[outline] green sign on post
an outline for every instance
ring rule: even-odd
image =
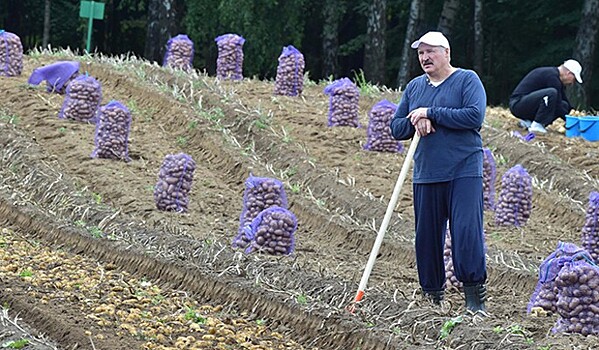
[[[91,41],[92,27],[94,19],[103,19],[104,13],[105,4],[100,2],[90,1],[81,1],[80,6],[80,17],[85,18],[89,18],[88,25],[87,41],[86,45],[86,49],[89,54],[90,51]]]

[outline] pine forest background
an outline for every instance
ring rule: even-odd
[[[503,0],[215,0],[105,0],[105,20],[95,20],[93,27],[92,51],[110,55],[133,54],[161,64],[168,38],[179,34],[186,33],[195,44],[194,67],[214,75],[216,68],[217,49],[214,39],[221,34],[234,33],[245,37],[243,76],[274,79],[279,56],[284,46],[293,45],[305,55],[308,78],[315,80],[348,77],[356,81],[401,88],[413,77],[422,73],[418,64],[415,50],[409,49],[409,44],[427,30],[441,30],[451,41],[453,66],[477,70],[485,85],[490,105],[507,105],[510,93],[521,78],[531,69],[538,66],[556,66],[572,56],[582,63],[584,84],[568,88],[568,94],[578,109],[592,111],[599,109],[599,79],[592,78],[599,64],[595,58],[599,24],[599,0],[545,0],[541,1]],[[0,0],[0,28],[19,35],[26,51],[35,47],[69,48],[84,51],[88,20],[79,17],[80,0]]]

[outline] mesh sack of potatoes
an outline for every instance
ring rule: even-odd
[[[382,152],[403,152],[403,146],[401,142],[397,140],[391,135],[390,124],[392,118],[393,118],[397,105],[385,99],[383,99],[374,105],[369,112],[369,123],[367,129],[367,141],[363,148],[366,150]]]
[[[64,101],[58,116],[62,119],[67,119],[82,122],[86,122],[95,123],[96,119],[96,114],[102,99],[102,93],[101,84],[94,78],[86,74],[79,76],[69,83],[67,87],[66,94]]]
[[[19,36],[13,33],[2,30],[0,30],[0,68],[0,76],[12,77],[21,75],[23,64],[23,48]]]
[[[99,108],[96,122],[95,137],[95,148],[92,153],[92,158],[103,158],[119,160],[130,161],[128,153],[128,143],[131,121],[132,120],[130,112],[124,105],[117,101],[112,101],[107,104]]]
[[[463,283],[458,280],[455,274],[453,259],[452,247],[451,232],[448,225],[446,230],[444,250],[444,258],[446,281],[446,287],[454,288],[460,291],[463,289]],[[484,230],[481,234],[484,243],[485,240],[485,234]],[[485,245],[485,253],[486,251],[486,243]]]
[[[183,34],[180,34],[169,39],[167,43],[167,47],[162,65],[166,67],[171,67],[175,69],[187,70],[192,69],[194,53],[194,45],[187,35]]]
[[[251,174],[245,182],[245,188],[243,196],[243,206],[240,218],[240,223],[237,236],[233,239],[233,247],[246,248],[250,243],[253,238],[246,236],[245,226],[251,225],[252,222],[262,211],[271,207],[280,207],[286,209],[288,208],[287,196],[281,181],[277,179],[264,177],[256,177]]]
[[[503,225],[507,226],[511,225],[519,227],[526,224],[531,214],[532,206],[532,180],[526,169],[519,164],[517,164],[506,172],[502,177],[501,186],[501,190],[497,199],[495,211],[495,221],[497,225]]]
[[[555,325],[551,330],[555,333],[563,332],[570,333],[578,333],[585,336],[592,335],[596,336],[599,335],[599,268],[586,254],[578,254],[560,270],[556,279],[556,283],[558,287],[558,300],[556,304],[559,317]]]
[[[276,75],[274,93],[276,95],[297,96],[303,92],[303,77],[305,66],[305,62],[303,54],[293,46],[289,44],[289,46],[284,47],[282,52],[278,59],[278,65]]]
[[[589,194],[589,202],[586,211],[586,216],[584,225],[582,228],[582,236],[581,234],[582,247],[589,252],[594,261],[599,261],[599,224],[598,220],[599,214],[599,193],[594,191]]]
[[[244,227],[244,235],[248,238],[250,242],[244,253],[251,253],[256,251],[267,253],[273,255],[286,255],[290,254],[294,251],[295,243],[295,233],[297,229],[297,220],[294,214],[289,210],[277,206],[273,206],[260,212],[256,218],[254,218],[250,224]]]
[[[348,78],[341,78],[331,83],[324,89],[324,93],[330,96],[329,99],[328,126],[341,126],[360,127],[359,120],[359,90],[355,84]]]
[[[548,256],[544,260],[539,267],[538,281],[527,305],[527,313],[531,313],[534,308],[540,308],[548,312],[555,313],[557,310],[558,287],[555,281],[559,272],[566,263],[572,261],[573,257],[579,254],[589,254],[585,250],[572,243],[568,243],[559,241],[557,245],[556,249]]]
[[[154,188],[154,198],[156,206],[159,210],[165,211],[184,212],[188,212],[189,196],[193,180],[193,176],[196,168],[196,164],[192,157],[184,153],[180,153],[175,155],[171,154],[165,157],[159,171],[158,180]]]
[[[79,74],[80,63],[76,61],[59,61],[52,64],[36,68],[32,73],[28,80],[28,84],[37,85],[46,80],[46,90],[49,92],[64,94],[69,83],[76,78]]]
[[[243,44],[246,42],[244,38],[236,34],[225,34],[217,37],[215,40],[217,45],[218,52],[216,72],[217,78],[233,80],[243,80],[243,59],[244,61]]]
[[[483,148],[483,188],[484,210],[495,210],[495,193],[496,171],[496,165],[494,157],[491,150],[487,148]]]

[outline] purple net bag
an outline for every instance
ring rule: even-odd
[[[250,242],[244,253],[250,253],[255,251],[264,252],[273,255],[289,255],[294,251],[295,243],[295,233],[297,229],[297,220],[294,214],[285,208],[274,206],[260,212],[257,217],[252,220],[251,224],[244,226],[244,234],[246,239]]]
[[[101,84],[94,78],[87,75],[80,75],[68,84],[64,101],[58,116],[60,118],[83,122],[95,123],[96,119],[96,114],[102,99],[102,93]]]
[[[496,170],[496,165],[494,157],[490,149],[484,147],[483,152],[483,187],[484,209],[487,210],[495,210],[495,192]]]
[[[283,48],[282,54],[278,58],[278,64],[276,76],[274,94],[276,95],[297,96],[303,92],[303,78],[305,66],[305,63],[303,54],[293,46],[290,45]]]
[[[68,83],[72,81],[78,74],[80,65],[79,62],[73,61],[59,61],[49,65],[37,68],[34,70],[28,80],[28,84],[37,85],[46,80],[46,90],[49,92],[53,92],[61,94],[65,93]]]
[[[0,76],[12,77],[21,75],[23,63],[23,47],[20,39],[18,35],[0,29]]]
[[[355,84],[348,78],[342,78],[333,82],[324,89],[324,93],[330,96],[329,101],[328,122],[328,126],[341,126],[360,127],[359,122],[358,106],[359,98],[359,90]]]
[[[215,40],[218,49],[217,66],[216,70],[217,78],[221,79],[238,80],[242,80],[243,76],[242,72],[243,68],[244,53],[243,52],[243,44],[246,42],[244,38],[236,34],[225,34],[217,37]]]
[[[196,164],[192,157],[184,153],[180,153],[175,155],[170,154],[165,157],[158,174],[158,180],[154,188],[154,198],[156,206],[159,210],[166,211],[183,212],[187,212],[189,201],[189,194],[191,190]]]
[[[530,216],[532,208],[532,179],[526,170],[519,163],[506,172],[502,177],[501,189],[495,210],[495,221],[497,225],[511,225],[519,227],[525,225]]]
[[[582,240],[582,247],[588,251],[594,261],[599,261],[599,230],[598,226],[599,202],[599,193],[592,191],[589,196],[589,202],[586,211],[586,216],[585,223],[582,229],[581,242]]]
[[[100,107],[96,124],[95,135],[95,148],[91,156],[93,158],[103,158],[119,160],[130,161],[128,154],[128,143],[131,121],[131,115],[128,109],[122,104],[116,101],[112,101],[106,105]]]
[[[167,50],[166,50],[162,66],[176,68],[174,69],[188,70],[192,68],[194,53],[194,45],[187,35],[183,34],[180,34],[169,39],[167,43]]]
[[[403,152],[403,147],[402,143],[394,138],[391,134],[389,125],[397,107],[397,105],[385,99],[384,99],[373,106],[369,113],[369,122],[367,130],[367,141],[364,147],[365,150],[384,152]]]
[[[559,241],[556,250],[549,255],[541,264],[539,268],[539,279],[527,306],[527,313],[531,313],[533,308],[539,307],[548,312],[554,313],[557,311],[558,291],[558,286],[554,282],[563,266],[568,262],[572,261],[572,259],[580,254],[589,254],[585,250],[572,243],[566,243]]]
[[[556,279],[556,283],[558,290],[557,312],[559,316],[555,326],[551,329],[553,333],[563,332],[572,333],[578,333],[585,336],[592,335],[599,336],[599,268],[586,254],[579,254],[570,261],[566,263],[559,273]]]
[[[251,224],[252,221],[264,210],[275,206],[287,209],[288,205],[287,198],[282,182],[276,179],[270,178],[255,177],[251,174],[245,182],[245,188],[243,198],[243,208],[240,217],[240,223],[237,236],[233,239],[233,247],[246,248],[252,240],[245,235],[245,227]]]

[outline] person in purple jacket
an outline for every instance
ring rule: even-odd
[[[565,115],[569,113],[572,107],[565,94],[565,86],[572,85],[576,81],[582,83],[581,73],[582,68],[579,62],[573,59],[569,59],[557,67],[538,67],[529,72],[518,84],[511,95],[509,101],[509,107],[512,114],[520,119],[519,125],[531,132],[544,134],[548,131],[544,128],[559,118],[565,119]]]
[[[474,312],[485,311],[487,269],[484,247],[483,220],[483,149],[480,131],[485,116],[486,102],[486,93],[482,82],[474,71],[451,66],[450,44],[441,32],[428,32],[410,46],[417,50],[419,62],[424,73],[408,83],[390,125],[392,135],[399,140],[411,139],[416,132],[421,138],[414,155],[413,188],[415,219],[415,248],[419,282],[425,297],[438,304],[443,298],[446,279],[443,255],[447,223],[450,229],[454,270],[457,279],[463,283],[467,310]]]

